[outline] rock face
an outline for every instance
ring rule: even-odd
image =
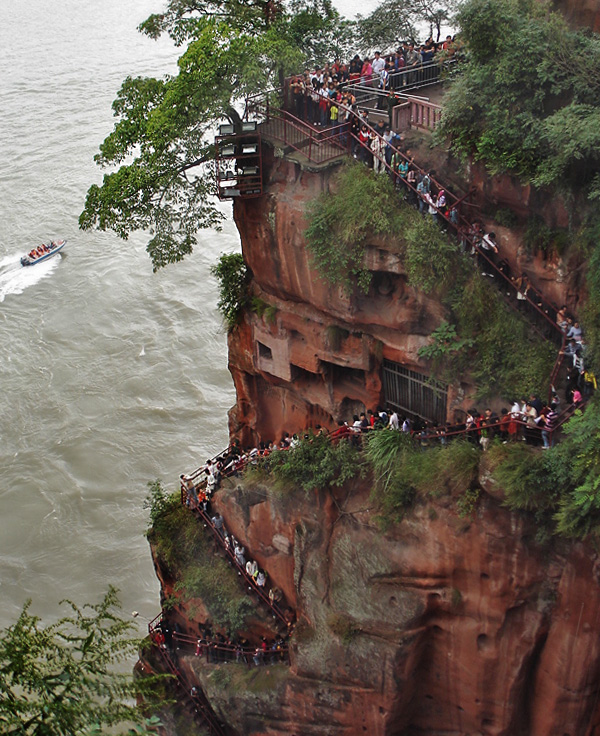
[[[220,717],[245,736],[349,736],[363,733],[375,736],[591,736],[600,734],[600,597],[598,557],[584,545],[537,544],[534,524],[502,507],[503,493],[488,473],[479,480],[485,492],[473,519],[459,518],[453,498],[423,499],[402,523],[384,533],[378,526],[366,481],[333,493],[304,494],[293,487],[277,497],[267,488],[226,481],[214,500],[232,533],[268,573],[270,584],[280,587],[298,615],[289,668],[278,664],[260,672],[233,665],[213,666],[189,657],[184,666],[198,679]],[[329,185],[336,167],[311,172],[267,149],[264,165],[268,180],[266,197],[235,201],[234,216],[241,236],[244,258],[252,272],[252,294],[263,303],[262,315],[248,311],[229,339],[229,362],[238,397],[230,416],[230,431],[247,445],[320,424],[331,427],[339,420],[384,402],[384,362],[398,365],[426,378],[428,371],[417,353],[444,317],[443,307],[433,298],[410,288],[394,243],[374,239],[367,247],[367,265],[374,277],[369,295],[347,295],[326,285],[311,268],[303,236],[308,203]],[[447,390],[446,418],[453,421],[471,404],[474,387],[468,378]],[[508,246],[509,235],[499,230],[500,242]],[[565,296],[567,289],[559,286],[554,294]],[[505,251],[517,263],[520,254]]]
[[[408,519],[384,534],[373,517],[367,484],[346,490],[337,497],[327,494],[306,496],[291,488],[285,498],[274,498],[268,489],[229,485],[216,496],[232,532],[244,541],[298,609],[299,618],[290,671],[275,666],[268,688],[221,687],[213,669],[192,662],[215,708],[242,734],[333,734],[408,735],[581,736],[600,733],[600,642],[597,635],[600,616],[599,566],[596,553],[579,544],[541,546],[534,541],[535,528],[522,516],[506,511],[494,497],[484,495],[473,519],[460,519],[451,497],[421,501]]]
[[[473,520],[459,519],[451,498],[420,502],[408,519],[388,533],[381,532],[374,518],[367,485],[344,490],[344,495],[316,494],[308,498],[293,488],[280,497],[261,487],[226,486],[215,499],[231,532],[244,543],[299,614],[289,669],[276,665],[265,682],[229,680],[195,659],[188,662],[222,718],[243,735],[397,735],[584,736],[600,733],[600,643],[597,638],[600,597],[597,554],[580,545],[543,547],[534,542],[535,527],[501,506],[503,494],[490,477],[481,478],[484,496]],[[417,352],[445,314],[436,299],[411,289],[393,243],[373,240],[367,250],[367,265],[374,275],[370,294],[349,296],[326,285],[311,268],[303,236],[308,203],[329,186],[335,167],[312,173],[270,152],[266,155],[267,197],[235,201],[234,215],[241,237],[244,257],[252,272],[252,294],[272,308],[261,317],[250,311],[229,339],[229,359],[238,399],[230,414],[230,431],[246,445],[321,424],[326,426],[383,402],[382,363],[388,360],[424,375],[428,373]],[[447,417],[451,420],[471,404],[474,387],[466,380],[448,391]]]
[[[576,27],[587,27],[596,32],[600,32],[600,2],[597,0],[554,0],[554,4],[558,10],[560,10],[570,24]]]
[[[251,291],[262,309],[246,312],[243,322],[229,336],[229,366],[236,388],[237,402],[230,414],[230,431],[246,445],[279,439],[283,431],[293,433],[318,424],[333,429],[338,421],[389,402],[393,375],[386,384],[384,367],[393,364],[413,373],[398,392],[408,401],[421,390],[413,379],[427,382],[430,368],[418,355],[419,349],[428,343],[431,332],[445,319],[445,309],[434,296],[409,287],[397,240],[374,237],[366,247],[365,266],[373,276],[368,295],[357,289],[351,294],[330,286],[312,267],[304,236],[309,206],[320,193],[331,188],[336,166],[312,171],[274,153],[273,149],[264,145],[265,196],[254,199],[237,199],[234,204],[234,218],[240,234],[244,259],[252,273]],[[579,292],[567,275],[578,272],[573,263],[567,267],[560,258],[549,259],[526,253],[515,233],[489,221],[486,230],[495,229],[502,257],[508,262],[514,275],[525,269],[534,284],[551,300],[575,308]],[[423,415],[436,423],[461,421],[474,402],[475,387],[467,374],[458,384],[442,388],[444,408]],[[506,204],[513,200],[500,198],[491,180],[480,169],[471,173],[478,200]],[[523,190],[516,185],[509,193],[518,202]],[[413,399],[413,407],[402,405],[408,412],[418,413],[419,401]],[[444,161],[423,160],[423,165],[435,164],[438,173]],[[419,157],[427,156],[423,145],[418,149]]]
[[[231,334],[229,344],[229,365],[237,391],[237,404],[230,416],[230,430],[245,443],[261,440],[278,440],[283,430],[291,433],[319,423],[332,429],[339,420],[383,403],[381,363],[388,359],[427,377],[428,369],[417,354],[444,317],[444,309],[437,300],[408,286],[396,243],[375,240],[367,246],[366,265],[373,275],[370,293],[346,295],[342,289],[333,289],[312,269],[303,234],[307,224],[305,213],[310,202],[329,185],[335,167],[314,173],[282,158],[272,158],[266,162],[269,180],[267,197],[235,201],[234,218],[240,233],[244,258],[253,274],[252,293],[272,307],[272,320],[248,312],[243,324]],[[452,419],[454,410],[467,407],[474,387],[467,381],[448,390],[447,415]]]

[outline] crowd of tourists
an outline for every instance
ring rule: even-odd
[[[430,76],[429,68],[437,67],[440,60],[447,60],[456,54],[457,43],[451,36],[447,36],[444,42],[435,42],[431,36],[423,45],[405,40],[395,51],[386,54],[376,51],[374,55],[362,58],[357,54],[346,64],[338,59],[312,70],[306,69],[303,74],[292,77],[290,81],[297,117],[321,125],[338,122],[337,116],[326,117],[327,104],[322,101],[337,102],[350,106],[355,103],[354,93],[360,88],[376,88],[381,94],[380,108],[384,106],[383,96],[391,91],[396,92],[424,81],[426,75]]]
[[[245,637],[238,635],[232,637],[219,633],[213,633],[209,626],[200,626],[194,654],[198,657],[204,657],[211,663],[233,662],[243,664],[259,666],[278,663],[287,661],[287,644],[283,637],[277,636],[272,638],[262,637],[258,645],[254,646]]]
[[[313,72],[305,71],[304,75],[292,78],[290,86],[296,116],[318,126],[337,126],[335,136],[343,146],[347,146],[355,159],[359,160],[377,173],[389,175],[405,201],[416,208],[424,217],[430,217],[443,228],[450,227],[458,233],[461,249],[475,258],[480,271],[485,277],[504,279],[512,285],[511,294],[515,293],[518,307],[536,322],[546,337],[551,337],[553,324],[557,317],[557,312],[532,286],[526,273],[513,273],[507,259],[501,255],[495,232],[486,232],[481,221],[474,221],[467,226],[461,216],[457,202],[434,178],[435,172],[425,171],[416,165],[410,151],[406,149],[404,136],[394,131],[392,125],[392,110],[401,101],[392,88],[385,98],[381,97],[388,109],[388,121],[380,120],[372,124],[367,110],[358,108],[355,88],[347,84],[346,76],[350,65],[340,65],[336,62]],[[404,58],[410,50],[410,44],[405,44],[395,53],[394,58]],[[381,63],[383,57],[376,53],[375,60]],[[358,60],[355,59],[354,69],[358,69]],[[389,56],[386,63],[392,63]]]
[[[237,570],[239,575],[245,578],[250,592],[257,593],[263,600],[268,601],[269,605],[290,630],[294,623],[294,615],[292,610],[285,606],[282,592],[278,587],[269,585],[267,572],[259,566],[256,560],[248,556],[244,547],[226,527],[223,516],[218,512],[212,514],[211,499],[219,484],[222,475],[232,475],[243,469],[246,465],[265,453],[264,442],[260,448],[253,448],[243,453],[238,442],[234,442],[218,459],[208,460],[204,466],[192,476],[181,475],[180,479],[186,494],[186,504],[191,508],[199,511],[204,520],[212,526],[218,540],[229,560]]]
[[[240,634],[230,635],[212,629],[208,624],[202,623],[197,626],[197,635],[184,632],[179,624],[170,620],[169,616],[164,615],[158,627],[153,630],[152,635],[153,642],[158,646],[167,649],[173,656],[183,648],[191,647],[195,656],[204,658],[209,663],[216,664],[231,662],[257,666],[278,663],[287,661],[287,642],[280,634],[270,638],[263,636],[257,644],[251,644],[247,638]]]

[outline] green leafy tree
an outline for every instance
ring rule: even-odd
[[[358,16],[357,20],[359,37],[362,46],[365,50],[376,49],[383,51],[396,47],[399,41],[416,37],[416,32],[408,5],[400,0],[385,0],[366,16]]]
[[[563,429],[566,437],[560,449],[563,454],[568,452],[570,482],[562,496],[556,516],[557,532],[572,537],[584,537],[591,533],[597,536],[600,532],[600,423],[598,419],[598,407],[600,402],[597,394],[587,407],[586,412],[577,411],[575,415]]]
[[[112,230],[125,240],[136,230],[147,230],[152,236],[147,246],[155,270],[192,252],[198,229],[218,227],[224,216],[215,205],[214,155],[213,140],[216,123],[225,119],[238,123],[240,103],[246,95],[280,85],[284,76],[307,65],[340,54],[349,28],[328,0],[296,1],[287,6],[272,0],[228,0],[224,2],[171,0],[163,14],[153,14],[139,28],[153,39],[165,33],[184,50],[178,62],[178,74],[160,79],[127,77],[112,106],[117,120],[114,129],[101,145],[95,160],[101,167],[120,168],[104,175],[102,185],[90,186],[79,222],[81,229]]]
[[[73,736],[109,733],[147,733],[144,724],[152,725],[155,721],[147,722],[133,699],[138,696],[149,696],[158,678],[137,678],[115,671],[115,665],[128,660],[136,654],[139,642],[131,637],[134,623],[121,619],[116,590],[111,587],[100,603],[79,607],[70,601],[62,602],[69,608],[69,615],[45,627],[39,618],[30,613],[30,601],[25,605],[17,621],[3,631],[0,640],[0,732],[9,736]]]
[[[491,173],[509,172],[537,185],[555,187],[564,191],[596,192],[600,169],[599,132],[600,39],[597,35],[571,30],[559,14],[550,12],[547,4],[533,0],[466,0],[456,16],[468,57],[445,96],[443,120],[436,134],[440,142],[449,136],[454,151],[463,156],[471,155],[485,163]]]
[[[418,38],[417,27],[424,22],[429,25],[429,34],[439,40],[441,33],[442,24],[449,20],[456,9],[458,3],[453,0],[385,0],[366,16],[358,15],[357,24],[358,37],[363,48],[368,51],[379,48],[384,52],[396,47],[400,41]]]

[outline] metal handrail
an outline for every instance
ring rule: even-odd
[[[446,424],[429,427],[425,430],[430,438],[441,437],[455,438],[468,435],[474,432],[480,433],[482,429],[491,428],[497,429],[501,422],[501,417],[495,417],[496,421],[491,425],[466,427]],[[253,582],[242,567],[238,564],[234,554],[224,543],[223,539],[212,523],[210,517],[194,501],[189,494],[187,489],[182,482],[181,487],[181,498],[184,505],[192,506],[202,515],[203,519],[213,530],[220,544],[246,579]],[[510,421],[518,425],[537,433],[541,436],[541,432],[546,431],[551,435],[566,423],[577,409],[584,409],[588,399],[584,399],[579,405],[572,404],[561,411],[552,430],[545,430],[543,426],[532,426],[526,421],[511,417]],[[346,438],[361,438],[365,434],[375,430],[371,427],[359,429],[346,426],[341,433],[338,429],[325,433],[334,444]],[[260,454],[242,459],[233,471],[223,477],[227,477],[242,472],[250,465],[256,464],[272,453]],[[410,436],[418,442],[422,437],[422,432],[418,430],[410,430]],[[293,450],[293,447],[277,448],[276,452],[284,452]]]
[[[192,683],[177,666],[167,649],[159,645],[156,641],[155,634],[157,627],[151,629],[149,623],[149,630],[150,638],[155,648],[160,654],[169,672],[177,678],[185,693],[186,698],[190,700],[198,710],[212,734],[216,736],[226,736],[226,733],[221,724],[216,717],[209,702],[204,693],[199,683]],[[192,688],[195,688],[195,694],[192,694]],[[162,618],[162,612],[157,618]]]
[[[250,666],[258,648],[268,658],[272,660],[274,655],[278,658],[279,662],[289,664],[289,648],[286,646],[280,646],[275,650],[268,648],[264,650],[259,646],[245,646],[230,644],[220,644],[216,642],[204,640],[202,637],[184,633],[173,632],[173,639],[178,642],[191,647],[197,652],[197,656],[205,655],[207,663],[216,663],[211,661],[211,653],[219,652],[217,664],[220,661],[238,662],[243,658],[245,664]]]
[[[215,540],[225,553],[229,562],[238,572],[248,585],[250,591],[257,595],[262,602],[267,605],[273,617],[277,619],[284,625],[290,633],[293,628],[292,623],[287,620],[281,606],[277,605],[269,599],[268,595],[261,586],[258,586],[252,577],[248,575],[244,567],[239,564],[232,549],[225,544],[225,539],[213,523],[211,518],[196,500],[189,493],[182,482],[181,487],[181,493],[182,503],[190,508],[198,514],[202,519],[204,523],[211,531]],[[248,463],[244,463],[244,469]],[[290,608],[286,604],[285,608]]]
[[[470,234],[471,222],[458,210],[458,222],[454,222],[446,213],[433,204],[437,214],[450,227],[456,232],[457,237],[475,249],[497,276],[501,277],[512,290],[516,291],[515,283],[484,253],[475,237]],[[331,137],[332,143],[335,136],[347,136],[349,142],[353,140],[377,159],[390,174],[395,176],[395,172],[388,163],[384,155],[374,151],[363,143],[351,130],[352,119],[358,120],[360,125],[366,125],[370,135],[382,139],[378,132],[364,119],[357,115],[356,111],[344,105],[336,103],[339,110],[345,113],[347,121],[335,127],[335,132]],[[543,297],[534,287],[530,287],[526,295],[526,301],[548,326],[562,334],[562,330],[549,313],[558,311],[557,307]],[[446,195],[447,209],[451,209],[464,201],[464,195],[459,197],[431,176],[395,146],[391,145],[392,154],[409,164],[421,175],[427,175],[438,191],[443,189]],[[271,106],[268,110],[268,115],[283,115],[292,127],[302,131],[309,139],[313,139],[317,133],[311,125],[297,118],[288,111],[275,109]],[[268,100],[272,94],[285,96],[283,89],[247,98],[246,115],[253,109],[259,108],[258,100],[267,96]],[[418,199],[420,195],[416,187],[404,178],[403,183]],[[345,148],[340,145],[340,155]],[[253,99],[256,101],[253,106],[249,101]],[[331,105],[331,100],[325,100],[326,104]],[[530,291],[535,295],[535,299],[531,298]],[[283,142],[292,145],[288,140]]]

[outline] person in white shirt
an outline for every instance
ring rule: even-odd
[[[494,232],[491,232],[483,236],[480,243],[480,248],[487,258],[479,258],[482,274],[484,276],[494,277],[493,268],[490,268],[490,265],[495,265],[496,261],[495,257],[499,252],[496,240],[496,236]]]
[[[377,84],[382,71],[385,70],[385,60],[381,56],[380,52],[376,51],[371,65],[372,67],[373,75]]]
[[[399,430],[400,426],[399,419],[398,415],[396,411],[393,411],[393,412],[390,416],[388,427],[391,429]]]

